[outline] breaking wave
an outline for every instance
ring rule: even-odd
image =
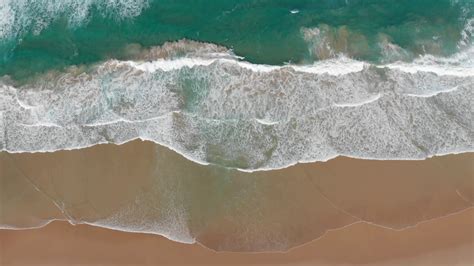
[[[4,77],[0,87],[0,150],[12,152],[46,152],[67,149],[76,149],[103,143],[124,143],[138,138],[162,144],[201,164],[215,164],[247,171],[281,168],[300,162],[323,161],[342,155],[358,158],[383,159],[424,159],[431,156],[472,151],[474,147],[473,121],[474,113],[473,106],[474,70],[472,66],[473,48],[468,49],[449,58],[436,58],[428,55],[409,63],[398,62],[384,65],[376,65],[341,57],[321,61],[311,65],[296,65],[274,66],[252,64],[241,60],[230,51],[216,45],[186,41],[181,41],[143,51],[134,61],[110,60],[91,67],[70,67],[66,73],[50,72],[20,87]]]

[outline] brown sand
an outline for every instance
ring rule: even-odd
[[[197,244],[191,245],[176,243],[159,236],[121,232],[84,225],[72,226],[63,222],[55,222],[41,229],[15,231],[11,230],[0,230],[0,251],[1,265],[149,265],[267,265],[271,264],[286,265],[350,265],[354,264],[389,265],[443,265],[447,266],[464,265],[474,265],[474,238],[473,231],[474,209],[470,208],[457,214],[422,223],[415,227],[400,231],[385,229],[363,223],[358,223],[339,230],[329,232],[319,239],[285,253],[230,253],[226,252],[216,253]]]
[[[302,164],[280,170],[251,173],[245,173],[213,166],[204,166],[194,163],[167,149],[149,142],[134,141],[121,146],[111,145],[99,145],[85,149],[51,153],[17,154],[0,153],[1,183],[0,224],[21,227],[39,226],[52,219],[66,219],[74,223],[86,222],[112,226],[119,229],[150,231],[183,241],[198,241],[209,248],[222,251],[252,251],[285,250],[308,242],[322,236],[327,230],[336,229],[358,222],[364,221],[378,225],[375,230],[401,229],[413,226],[420,222],[440,217],[472,207],[474,200],[473,154],[466,154],[437,157],[423,161],[377,161],[353,159],[341,157],[325,163]],[[361,244],[369,254],[372,250],[361,239]],[[472,220],[464,219],[467,227],[472,227]],[[464,228],[464,234],[471,235]]]

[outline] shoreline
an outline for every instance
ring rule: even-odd
[[[0,224],[31,227],[56,219],[68,220],[72,223],[88,223],[104,227],[111,227],[124,231],[152,232],[180,242],[199,242],[211,249],[223,251],[285,251],[312,241],[323,236],[325,232],[360,222],[371,223],[375,226],[400,230],[430,219],[435,219],[473,207],[474,189],[472,162],[474,158],[473,153],[435,157],[424,161],[373,161],[339,157],[328,162],[299,164],[285,169],[262,172],[247,173],[210,165],[206,166],[197,164],[166,148],[147,141],[134,141],[120,146],[107,144],[79,150],[37,154],[14,154],[0,153],[0,166],[5,170],[2,180],[4,187]]]
[[[86,225],[72,226],[63,222],[54,222],[40,229],[14,231],[0,230],[0,250],[2,254],[2,265],[21,265],[33,263],[44,265],[57,265],[68,263],[87,265],[111,265],[118,263],[125,265],[137,264],[144,265],[252,265],[265,265],[277,262],[283,265],[401,265],[472,265],[474,258],[470,252],[474,246],[472,223],[474,219],[474,210],[471,208],[462,212],[419,224],[418,226],[400,231],[378,228],[368,224],[359,223],[329,232],[319,239],[282,253],[257,253],[215,252],[198,244],[180,244],[161,237],[152,235],[120,232]],[[377,252],[371,252],[366,248],[373,248]],[[367,246],[360,245],[359,242],[365,242]],[[44,246],[46,240],[49,244]]]

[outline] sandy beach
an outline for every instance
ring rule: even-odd
[[[64,222],[54,222],[41,229],[27,230],[0,230],[1,265],[155,265],[268,265],[272,264],[285,265],[418,265],[473,265],[474,259],[471,251],[474,247],[474,234],[473,230],[474,210],[471,208],[460,213],[419,224],[418,226],[400,231],[385,229],[364,223],[357,223],[339,230],[329,232],[319,239],[285,253],[235,253],[223,252],[217,253],[197,244],[189,245],[174,242],[159,236],[144,234],[127,233],[83,225],[72,226]]]
[[[474,266],[474,0],[282,1],[242,0],[208,1],[171,0],[0,0],[0,266],[184,265],[425,266]]]
[[[257,252],[270,251],[285,251],[322,237],[326,232],[362,222],[364,225],[351,226],[351,232],[356,228],[370,225],[373,230],[387,230],[392,233],[415,226],[420,223],[472,208],[474,199],[473,153],[436,157],[422,161],[373,161],[341,157],[322,163],[301,164],[281,170],[247,173],[210,165],[204,166],[190,161],[170,150],[150,142],[135,141],[120,146],[106,144],[78,150],[43,153],[0,154],[2,174],[2,194],[0,223],[5,227],[28,228],[41,226],[52,220],[67,220],[74,224],[86,223],[124,231],[147,232],[162,235],[176,241],[190,243],[198,242],[212,250]],[[464,219],[468,228],[473,228],[472,220]],[[51,228],[62,227],[54,224]]]

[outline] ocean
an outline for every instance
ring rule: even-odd
[[[56,219],[125,231],[158,234],[182,243],[199,243],[218,251],[284,251],[324,236],[326,232],[362,222],[393,233],[473,207],[472,154],[474,146],[474,0],[468,0],[60,0],[0,0],[0,189],[0,228],[13,229],[41,227]]]
[[[138,138],[164,145],[201,164],[214,164],[246,171],[279,169],[301,162],[326,161],[340,155],[368,159],[424,159],[432,156],[472,151],[474,143],[472,102],[474,78],[472,1],[226,1],[210,4],[206,1],[143,1],[2,1],[2,61],[0,65],[1,124],[0,149],[11,152],[32,152],[82,148],[102,143],[124,143]]]
[[[0,7],[0,75],[8,75],[20,80],[53,69],[60,69],[72,65],[91,64],[110,59],[130,59],[129,45],[134,44],[146,47],[158,46],[170,41],[185,39],[217,44],[228,48],[250,63],[278,65],[289,63],[300,64],[309,64],[316,61],[343,55],[359,60],[374,62],[410,61],[422,55],[449,56],[469,46],[472,41],[474,2],[470,0],[312,0],[278,0],[210,1],[200,0],[192,1],[176,0],[66,0],[62,1],[46,0],[3,0]]]

